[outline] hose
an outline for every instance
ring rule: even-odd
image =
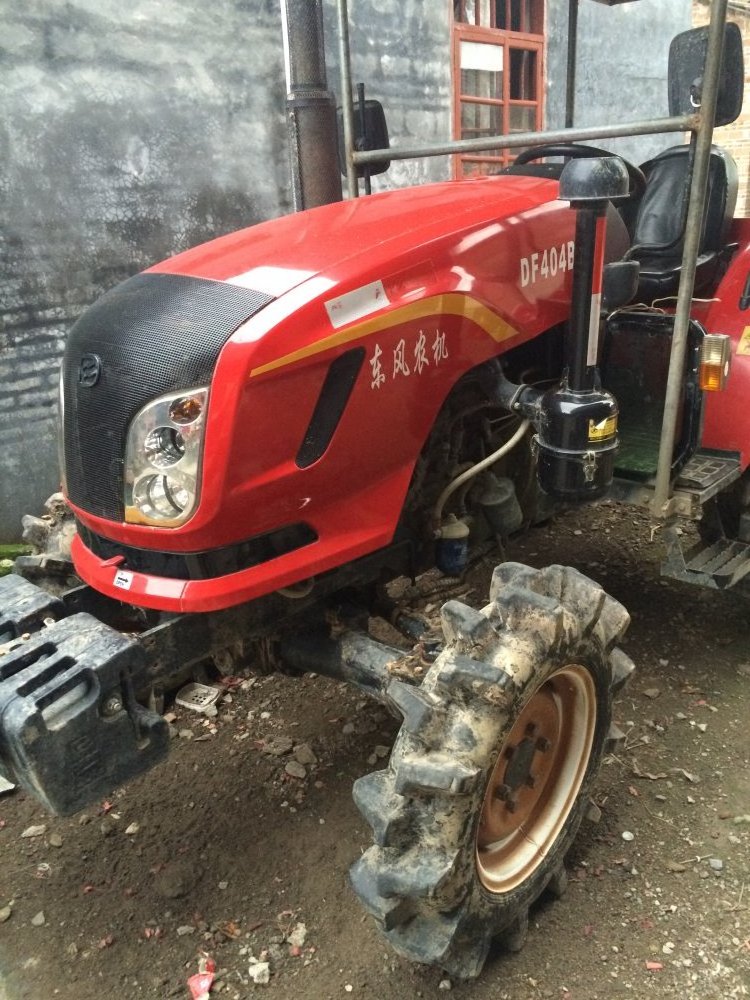
[[[440,495],[435,506],[433,516],[433,526],[438,537],[442,520],[443,510],[448,500],[459,487],[498,461],[514,448],[524,436],[531,424],[530,420],[526,419],[521,422],[513,436],[498,449],[478,463],[462,473],[446,486]]]

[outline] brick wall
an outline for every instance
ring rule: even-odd
[[[750,216],[750,95],[748,84],[750,80],[750,4],[742,3],[729,3],[728,18],[737,23],[742,33],[745,75],[745,103],[742,113],[735,123],[715,130],[714,138],[715,143],[727,149],[737,163],[739,178],[739,188],[737,205],[735,215],[742,218]],[[707,24],[709,19],[709,0],[693,0],[693,24],[699,26]],[[743,7],[747,7],[747,12],[743,11]]]

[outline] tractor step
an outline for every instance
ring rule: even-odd
[[[167,755],[169,737],[166,721],[136,702],[134,692],[145,668],[146,654],[138,642],[83,612],[52,621],[63,605],[29,582],[11,575],[0,580],[0,634],[8,638],[0,647],[0,775],[32,792],[51,811],[65,816],[94,802],[120,784],[145,771]]]
[[[673,496],[676,514],[696,520],[700,517],[703,505],[738,479],[741,474],[739,458],[733,454],[698,451],[682,469],[676,481]],[[645,507],[649,506],[653,496],[655,480],[639,481],[618,475],[615,479],[609,494],[610,499]]]
[[[665,527],[663,534],[667,549],[667,555],[662,565],[661,575],[713,589],[727,589],[736,585],[750,573],[750,544],[744,542],[722,538],[710,544],[700,542],[687,551],[683,552],[680,538],[674,526]]]
[[[722,487],[736,478],[740,468],[738,457],[718,455],[709,453],[697,452],[683,468],[678,477],[675,487],[702,491],[706,491],[718,485]]]

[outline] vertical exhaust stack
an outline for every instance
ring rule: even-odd
[[[545,394],[539,402],[538,473],[540,486],[549,495],[569,501],[593,500],[605,494],[612,483],[617,446],[617,404],[613,396],[600,388],[597,366],[607,201],[624,198],[628,192],[628,173],[622,161],[615,156],[568,161],[560,178],[560,198],[569,201],[576,212],[576,235],[571,312],[568,331],[566,373],[560,386]]]
[[[287,114],[294,209],[297,211],[342,200],[342,191],[338,160],[336,106],[333,94],[327,89],[321,0],[283,0],[281,5],[287,96]]]

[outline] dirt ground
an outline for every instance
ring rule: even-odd
[[[607,504],[563,517],[510,543],[508,557],[535,565],[571,563],[600,582],[629,608],[633,621],[624,645],[639,671],[616,705],[616,718],[628,737],[623,748],[604,762],[594,795],[602,816],[585,823],[568,860],[572,878],[565,898],[537,908],[526,948],[518,955],[493,954],[478,982],[452,984],[440,971],[415,967],[393,954],[357,903],[346,878],[349,865],[368,845],[368,831],[350,799],[353,779],[384,764],[397,727],[382,709],[343,685],[321,678],[264,677],[229,689],[213,721],[180,709],[169,761],[84,814],[63,820],[46,815],[30,796],[16,792],[0,797],[0,1000],[75,1000],[188,997],[187,978],[197,972],[201,952],[215,959],[217,975],[211,996],[314,1000],[349,996],[378,1000],[452,995],[485,1000],[602,1000],[621,996],[713,1000],[750,995],[750,650],[747,605],[738,595],[711,593],[658,579],[659,544],[650,542],[647,519],[633,510]],[[456,589],[475,604],[485,602],[489,563]],[[270,961],[270,983],[256,986],[248,974],[254,958]]]

